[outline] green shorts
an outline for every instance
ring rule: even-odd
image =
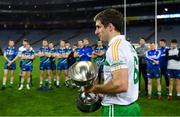
[[[129,105],[114,105],[106,106],[102,106],[101,116],[112,117],[127,116],[141,116],[141,110],[138,104],[137,103],[133,103]]]

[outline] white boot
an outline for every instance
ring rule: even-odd
[[[23,89],[23,85],[21,84],[19,88],[18,89],[18,90],[22,90]]]
[[[26,87],[29,91],[30,89],[30,87],[28,83],[26,86]]]

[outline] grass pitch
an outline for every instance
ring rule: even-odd
[[[15,79],[14,86],[13,88],[9,88],[9,78],[8,78],[6,90],[0,90],[0,116],[13,116],[11,115],[18,116],[99,116],[100,114],[100,110],[97,111],[92,113],[83,113],[81,112],[76,108],[75,101],[78,94],[78,89],[73,89],[67,88],[63,85],[59,88],[54,87],[52,91],[38,91],[37,89],[39,85],[39,60],[37,57],[34,62],[33,77],[33,86],[29,92],[25,87],[22,91],[18,91],[19,68],[19,61],[15,62],[17,63],[17,69],[15,72]],[[141,107],[143,116],[180,116],[180,100],[173,99],[172,101],[168,101],[166,98],[164,80],[162,81],[163,87],[162,85],[163,93],[163,99],[159,100],[154,96],[152,100],[147,100],[145,96],[142,93],[141,95],[138,101],[138,102]],[[3,57],[0,57],[0,86],[2,86],[3,68],[4,61]],[[63,84],[63,75],[61,78],[61,84]],[[154,93],[155,91],[156,87],[154,85]],[[142,82],[142,88],[143,86],[143,80]]]

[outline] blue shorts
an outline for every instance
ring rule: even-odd
[[[68,68],[68,64],[66,63],[58,63],[57,68],[57,70],[67,70]]]
[[[40,63],[40,70],[51,70],[51,66],[50,62],[45,62],[47,63]]]
[[[155,68],[153,69],[147,69],[147,78],[156,78],[156,79],[160,78],[161,74],[160,76],[160,68]]]
[[[31,72],[33,68],[33,66],[28,66],[22,65],[21,70],[22,71],[30,71]]]
[[[170,78],[180,79],[180,70],[174,70],[168,69],[167,74],[169,79]]]
[[[13,62],[10,66],[6,65],[8,64],[7,61],[4,65],[4,69],[13,70],[17,69],[16,68],[16,64],[14,63]]]
[[[51,70],[56,70],[56,66],[55,62],[51,62]]]

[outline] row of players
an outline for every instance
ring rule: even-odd
[[[178,43],[176,39],[172,39],[171,42],[171,47],[167,47],[166,45],[166,41],[165,39],[161,39],[159,43],[160,48],[156,49],[156,45],[154,42],[150,43],[150,50],[145,44],[145,40],[146,39],[142,38],[140,40],[140,47],[136,49],[139,56],[139,60],[140,66],[139,64],[141,74],[141,71],[145,81],[145,89],[148,96],[148,99],[151,99],[152,91],[152,79],[156,79],[157,83],[157,90],[158,98],[161,99],[161,81],[160,77],[163,75],[164,75],[166,82],[168,99],[172,99],[173,87],[173,79],[176,79],[176,90],[177,98],[179,98],[180,96],[180,49],[178,49]]]
[[[54,44],[45,40],[42,41],[42,46],[36,54],[27,39],[23,39],[23,46],[18,49],[20,50],[16,50],[14,41],[10,40],[9,39],[9,44],[7,48],[4,51],[4,57],[6,61],[5,60],[4,67],[4,73],[2,89],[6,89],[6,85],[8,70],[12,71],[11,72],[10,87],[12,87],[14,78],[14,71],[16,68],[16,64],[15,62],[18,57],[21,59],[20,62],[20,67],[21,69],[19,82],[19,86],[18,90],[22,90],[24,83],[26,73],[27,75],[27,82],[26,87],[29,91],[32,80],[33,60],[35,59],[35,55],[36,55],[41,58],[40,59],[40,67],[39,65],[40,73],[40,84],[39,88],[43,86],[44,77],[43,79],[44,73],[46,73],[46,79],[44,79],[48,81],[49,88],[53,87],[52,86],[52,80],[51,76],[53,76],[53,80],[54,80],[56,86],[59,87],[60,85],[60,77],[62,73],[64,73],[65,83],[66,87],[67,86],[69,85],[68,80],[69,82],[68,70],[70,66],[70,63],[72,63],[72,58],[70,61],[69,58],[71,56],[76,59],[75,60],[74,62],[83,61],[91,61],[92,56],[97,64],[98,63],[100,66],[100,70],[102,74],[103,65],[102,65],[105,59],[105,53],[106,49],[101,40],[97,42],[97,47],[94,48],[94,51],[89,45],[88,47],[89,43],[88,39],[85,39],[78,41],[78,47],[73,46],[73,49],[71,48],[69,43],[65,43],[65,41],[61,40],[60,41],[59,48],[57,49],[54,48]],[[56,63],[56,58],[57,60],[57,66]],[[52,75],[51,74],[52,71]]]

